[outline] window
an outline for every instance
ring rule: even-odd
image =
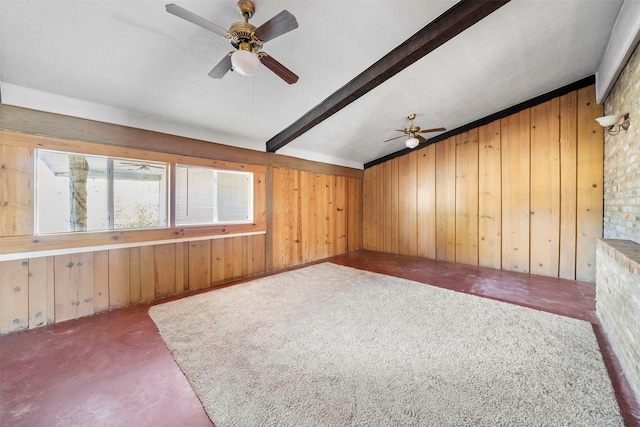
[[[36,232],[40,234],[89,231],[166,227],[168,223],[167,216],[167,165],[163,163],[59,152],[37,149],[36,162]]]
[[[249,172],[239,172],[178,165],[176,169],[176,225],[195,225],[214,224],[249,223],[253,221],[253,174]]]

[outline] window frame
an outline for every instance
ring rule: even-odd
[[[139,153],[125,153],[119,155],[111,150],[107,153],[102,150],[70,150],[65,147],[59,150],[57,147],[47,148],[36,147],[34,151],[33,161],[34,179],[34,205],[33,214],[34,222],[33,235],[42,239],[48,236],[62,236],[89,235],[96,233],[148,232],[154,230],[171,230],[188,228],[192,230],[201,229],[197,234],[210,234],[214,235],[243,233],[247,225],[251,229],[266,231],[265,212],[265,206],[255,207],[263,199],[257,197],[257,188],[265,190],[263,181],[266,176],[266,166],[249,165],[232,162],[172,155],[168,153],[162,153],[158,156],[135,156]],[[40,151],[69,155],[79,155],[91,157],[99,157],[107,159],[111,176],[107,181],[110,185],[108,198],[109,220],[109,228],[100,230],[47,232],[42,234],[39,229],[39,214],[38,181],[37,168]],[[211,170],[216,172],[246,174],[249,182],[249,218],[245,220],[221,221],[208,223],[186,224],[176,224],[176,170],[178,166],[189,168],[197,168]],[[166,223],[161,226],[132,228],[114,228],[113,176],[113,169],[112,164],[114,160],[123,160],[129,162],[134,162],[160,164],[165,166],[165,208]],[[124,149],[123,151],[140,151],[135,149]],[[173,231],[173,235],[183,234],[178,231]]]
[[[171,188],[173,196],[172,211],[173,214],[171,218],[173,224],[177,227],[200,227],[251,224],[255,223],[255,212],[254,208],[255,196],[255,175],[252,171],[229,169],[224,168],[177,163],[172,166],[174,179],[171,181],[174,183]],[[178,199],[177,194],[178,187],[176,182],[178,174],[177,170],[180,166],[186,169],[198,169],[209,170],[214,173],[213,184],[213,218],[212,222],[192,223],[178,223],[177,206]],[[244,220],[216,221],[218,210],[218,196],[217,177],[219,172],[247,175],[248,181],[248,218]]]
[[[112,232],[154,230],[171,228],[171,190],[170,186],[171,180],[171,164],[165,161],[144,159],[83,152],[76,152],[46,148],[35,148],[33,157],[34,183],[34,208],[33,212],[34,226],[33,230],[34,236],[69,235]],[[98,230],[40,232],[40,205],[38,167],[41,152],[46,152],[69,156],[80,156],[102,158],[106,160],[106,179],[107,193],[106,197],[107,213],[107,228]],[[165,191],[160,196],[159,218],[164,217],[164,225],[158,225],[147,227],[115,227],[115,201],[114,194],[115,166],[116,161],[134,162],[152,165],[162,165],[164,169],[164,179],[160,181],[161,190]]]

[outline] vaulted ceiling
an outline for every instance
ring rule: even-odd
[[[356,1],[318,0],[293,1],[255,0],[255,14],[249,21],[257,27],[284,9],[296,16],[299,28],[265,43],[264,50],[299,76],[298,82],[290,86],[263,65],[252,78],[231,71],[221,79],[211,79],[207,73],[233,48],[225,38],[166,12],[166,1],[5,1],[0,1],[0,94],[4,103],[121,124],[263,151],[266,144],[349,83],[456,4],[456,0],[423,1],[395,0]],[[375,81],[370,91],[313,125],[278,149],[278,153],[342,165],[356,167],[405,148],[404,137],[385,143],[407,124],[406,115],[416,113],[416,124],[424,128],[443,127],[453,129],[597,73],[623,0],[512,0],[459,34],[384,81]],[[187,1],[173,0],[180,6],[225,28],[241,19],[234,0]]]

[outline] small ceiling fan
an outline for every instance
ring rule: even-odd
[[[424,143],[428,140],[418,134],[423,133],[427,133],[445,131],[447,130],[444,128],[435,128],[422,130],[419,126],[414,126],[414,120],[417,114],[411,114],[407,117],[410,121],[410,125],[402,129],[397,132],[403,132],[403,135],[398,136],[384,141],[384,142],[388,142],[402,137],[408,135],[409,137],[406,142],[406,146],[412,149],[416,147],[419,143]]]
[[[118,161],[115,166],[118,167],[122,167],[130,170],[149,171],[153,168],[154,169],[165,169],[165,166],[158,166],[150,164],[144,163],[129,162],[123,161]]]
[[[175,4],[167,4],[165,8],[168,12],[228,39],[236,50],[228,53],[208,74],[211,78],[220,79],[230,70],[235,71],[243,75],[253,75],[261,63],[290,85],[297,82],[298,76],[284,66],[262,50],[264,43],[288,32],[298,27],[296,17],[285,9],[257,28],[247,21],[253,16],[255,9],[254,4],[248,0],[239,0],[236,6],[244,21],[232,23],[228,30]]]

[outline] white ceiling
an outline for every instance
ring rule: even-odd
[[[255,0],[256,12],[250,22],[258,26],[285,8],[297,17],[299,28],[266,43],[263,49],[301,77],[297,84],[288,85],[263,66],[253,78],[231,73],[216,81],[206,75],[231,48],[227,40],[165,11],[165,4],[171,1],[224,27],[240,19],[233,0],[186,1],[181,0],[107,1],[0,1],[0,6],[0,83],[2,102],[182,135],[262,151],[269,140],[457,2],[453,0],[429,1],[391,0],[361,1],[315,0],[282,1]],[[406,115],[417,113],[416,124],[423,128],[442,127],[453,129],[596,73],[623,0],[514,0],[282,148],[278,153],[355,167],[404,148],[404,138],[384,143],[406,124]]]

